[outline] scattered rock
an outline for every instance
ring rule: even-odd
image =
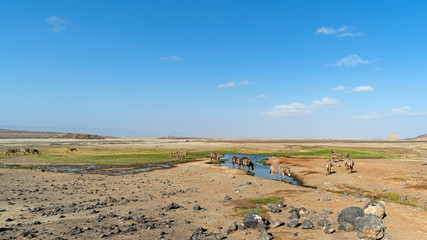
[[[381,218],[384,218],[385,214],[385,207],[383,202],[379,201],[372,200],[364,206],[363,210],[365,214],[372,214],[377,216]]]
[[[318,226],[323,226],[321,227],[326,226],[327,226],[331,225],[330,221],[329,221],[325,219],[322,219],[318,221]]]
[[[375,215],[369,214],[367,214],[361,217],[360,217],[355,220],[356,230],[357,235],[361,239],[372,240],[381,239],[384,235],[384,226],[382,221],[381,218]]]
[[[232,222],[228,228],[227,230],[227,234],[231,233],[232,232],[237,231],[238,227],[236,223],[237,222]]]
[[[198,205],[194,205],[193,207],[193,211],[198,211],[202,209],[200,205],[196,204]]]
[[[277,219],[271,223],[270,227],[272,228],[276,228],[281,226],[285,224],[281,221],[282,220]]]
[[[355,224],[355,219],[364,215],[364,213],[362,209],[358,207],[350,207],[343,209],[339,215],[338,216],[338,223],[342,223],[345,222],[353,224]]]
[[[284,204],[282,200],[278,200],[276,203],[277,207],[279,208],[283,208],[284,206]]]
[[[304,229],[313,229],[314,225],[313,224],[310,220],[304,220],[301,224],[301,228]]]
[[[259,224],[263,223],[262,217],[257,213],[255,212],[249,212],[244,218],[243,223],[246,228],[257,228]]]
[[[330,201],[331,200],[329,196],[325,195],[324,197],[323,195],[322,201]]]
[[[287,226],[291,228],[295,228],[299,226],[298,219],[299,218],[288,218],[287,221]]]
[[[338,230],[339,230],[347,232],[354,231],[355,229],[355,228],[354,224],[346,222],[342,222],[342,223],[338,225]]]
[[[164,210],[169,211],[169,210],[181,208],[181,206],[173,202],[173,203],[170,204],[165,207],[161,208]]]
[[[275,204],[268,204],[268,207],[272,213],[279,213],[280,211],[277,205]]]
[[[331,234],[336,231],[335,230],[335,229],[329,225],[328,225],[324,227],[324,232],[327,234]]]
[[[258,238],[256,239],[261,240],[270,240],[274,239],[273,236],[266,231],[262,231],[258,236]]]
[[[225,197],[224,195],[224,200],[226,200],[227,201],[232,199],[230,196],[226,195]]]

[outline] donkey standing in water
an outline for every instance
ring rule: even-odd
[[[212,162],[212,159],[215,158],[216,158],[216,161],[219,161],[220,158],[223,158],[224,160],[224,154],[214,153],[216,152],[211,152],[210,155],[210,162]]]
[[[270,177],[271,179],[274,178],[274,173],[278,173],[279,175],[279,179],[281,182],[281,178],[283,175],[283,179],[285,182],[285,174],[290,177],[291,176],[291,172],[289,168],[275,164],[270,166]]]
[[[238,168],[241,168],[242,162],[241,164],[241,159],[235,156],[233,156],[232,161],[233,166],[234,168],[236,164]]]
[[[249,172],[252,167],[252,171],[254,171],[254,167],[255,167],[253,162],[251,162],[249,157],[243,157],[241,160],[241,164],[242,164],[245,170],[245,172],[247,167]]]

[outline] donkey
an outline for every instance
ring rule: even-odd
[[[225,159],[224,158],[224,154],[214,153],[216,152],[211,152],[210,155],[210,160],[212,163],[212,159],[215,158],[216,158],[217,161],[221,158]]]
[[[241,159],[235,156],[233,156],[232,161],[232,162],[234,168],[236,164],[240,169],[241,163]]]
[[[188,152],[186,151],[181,151],[183,152],[179,152],[178,157],[179,158],[183,157],[181,158],[187,158],[188,160]]]
[[[252,167],[252,171],[254,171],[254,166],[255,168],[253,161],[252,163],[248,157],[245,157],[241,159],[242,164],[246,172],[246,168],[248,168],[248,172]]]
[[[73,147],[74,148],[68,148],[67,151],[69,153],[74,151],[77,152],[78,151],[77,148]]]
[[[176,151],[172,151],[170,154],[171,159],[173,157],[178,157],[178,154],[179,152],[175,150]]]
[[[285,174],[290,177],[291,176],[291,172],[289,168],[283,166],[277,165],[276,166],[275,164],[270,166],[270,177],[271,179],[274,178],[274,173],[278,173],[279,175],[279,179],[281,182],[281,178],[283,175],[283,179],[285,182]]]
[[[343,157],[343,153],[337,153],[337,160],[340,161]]]
[[[330,159],[334,161],[335,161],[336,155],[335,151],[331,150],[330,155]]]
[[[350,153],[351,152],[347,151],[345,153],[345,158],[348,159],[350,158]]]
[[[346,171],[347,170],[349,170],[349,174],[353,172],[354,165],[354,161],[351,159],[346,159],[345,164]]]
[[[332,163],[330,159],[326,162],[325,168],[326,167],[327,172],[326,175],[330,175],[332,170]]]
[[[30,153],[31,152],[34,156],[34,154],[40,155],[39,150],[37,149],[31,149]]]
[[[17,155],[20,151],[20,149],[8,149],[6,152],[5,156],[10,156],[10,154],[15,155]]]
[[[30,154],[32,149],[28,148],[25,148],[24,151],[24,155]]]

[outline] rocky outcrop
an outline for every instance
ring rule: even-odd
[[[384,235],[384,229],[385,229],[382,221],[380,217],[370,214],[366,214],[365,216],[359,217],[355,220],[356,232],[358,236],[361,240],[373,240],[382,239]]]

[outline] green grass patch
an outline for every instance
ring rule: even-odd
[[[291,152],[270,152],[259,154],[261,155],[284,156],[290,156],[288,157],[297,156],[303,156],[309,158],[322,158],[326,159],[330,157],[331,148],[322,148],[308,147],[304,147],[301,151]],[[397,158],[398,156],[387,155],[387,154],[381,151],[365,150],[359,150],[337,149],[332,149],[336,152],[341,152],[345,157],[345,152],[348,151],[350,152],[350,157],[353,159],[382,159]]]
[[[28,159],[41,160],[47,162],[47,164],[87,164],[110,165],[136,165],[148,163],[184,162],[199,159],[206,156],[209,152],[195,152],[187,151],[190,156],[186,159],[178,159],[169,157],[172,150],[168,149],[132,149],[126,148],[122,149],[110,148],[78,148],[77,152],[68,153],[65,148],[47,148],[39,155],[20,155]]]
[[[249,213],[250,212],[262,213],[266,211],[266,209],[262,208],[249,208],[247,209],[239,209],[237,213],[243,215],[245,215]]]
[[[270,197],[266,198],[261,198],[248,200],[249,202],[257,204],[264,204],[278,202],[276,201],[280,200],[280,197]]]
[[[246,175],[253,176],[255,176],[255,173],[253,172],[247,172]]]

